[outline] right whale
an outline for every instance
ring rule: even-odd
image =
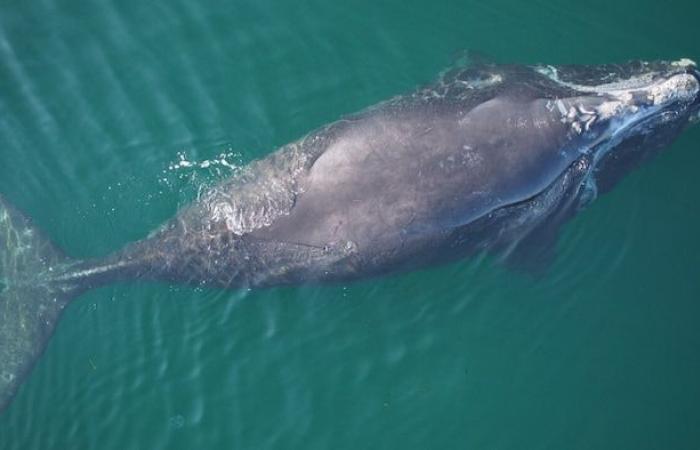
[[[692,60],[643,62],[596,66],[525,66],[484,64],[452,69],[431,85],[387,101],[319,129],[240,170],[235,176],[210,190],[146,238],[104,258],[80,261],[68,257],[7,200],[0,196],[0,411],[6,407],[44,348],[66,304],[85,291],[111,282],[135,279],[206,285],[232,288],[348,280],[428,265],[476,254],[493,253],[507,261],[535,261],[544,258],[561,225],[596,196],[610,189],[626,172],[672,141],[686,125],[700,116],[700,73]]]

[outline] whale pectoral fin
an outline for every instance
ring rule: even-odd
[[[545,275],[556,259],[556,248],[561,229],[587,202],[586,184],[582,182],[579,175],[566,191],[569,199],[549,214],[542,217],[538,224],[516,242],[501,252],[503,264],[516,271],[526,273],[536,278]]]
[[[538,218],[525,233],[519,234],[516,240],[512,238],[507,246],[501,252],[503,264],[515,270],[526,273],[538,278],[545,274],[554,262],[556,258],[556,247],[561,228],[566,223],[595,195],[595,184],[588,181],[587,175],[591,166],[588,156],[578,160],[571,165],[570,170],[534,202],[534,210],[541,209],[545,211],[534,215]]]
[[[551,224],[545,223],[534,229],[524,238],[503,252],[501,257],[504,265],[509,269],[518,272],[526,274],[534,278],[539,278],[545,275],[554,263],[557,255],[556,250],[557,241],[560,233],[561,223]]]

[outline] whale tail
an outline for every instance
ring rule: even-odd
[[[78,286],[56,281],[54,275],[65,272],[73,262],[34,226],[29,218],[16,209],[0,195],[0,412],[8,405],[23,380],[44,348],[53,331],[63,309],[68,302],[83,290]]]

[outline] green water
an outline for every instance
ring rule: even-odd
[[[667,151],[589,207],[563,230],[554,266],[544,278],[532,279],[482,261],[465,261],[428,270],[345,285],[227,292],[138,284],[113,286],[86,294],[69,306],[46,352],[8,410],[0,418],[0,449],[635,449],[700,449],[700,213],[699,208],[700,126],[689,130]],[[323,124],[429,81],[468,48],[508,63],[596,63],[659,58],[700,57],[697,2],[615,0],[560,3],[535,1],[241,2],[46,1],[14,2],[0,0],[0,192],[30,214],[69,254],[77,257],[100,256],[146,234],[193,197],[201,186],[230,172],[220,161],[207,168],[178,165],[181,157],[195,163],[224,159],[239,166]]]

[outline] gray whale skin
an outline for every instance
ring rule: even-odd
[[[348,280],[432,264],[476,254],[494,254],[507,261],[543,261],[560,225],[598,195],[610,189],[622,175],[672,141],[687,124],[699,120],[700,73],[692,60],[678,60],[595,66],[526,66],[483,64],[452,69],[430,85],[327,125],[251,164],[198,199],[149,236],[103,259],[81,261],[69,258],[6,199],[0,196],[0,410],[5,409],[43,350],[65,306],[86,290],[117,281],[135,279],[209,285],[230,288]]]

